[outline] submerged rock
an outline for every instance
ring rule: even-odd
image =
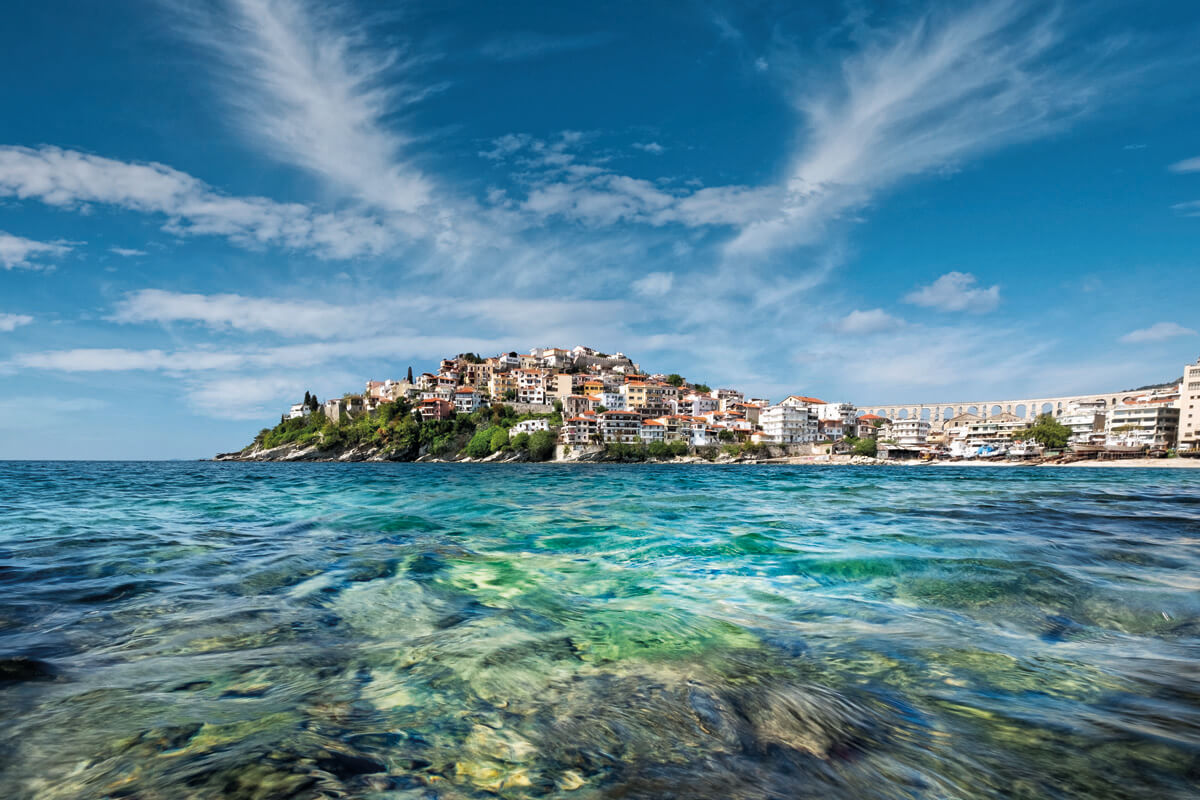
[[[58,672],[56,668],[46,661],[26,656],[17,656],[15,657],[0,658],[0,684],[52,680],[57,677]]]

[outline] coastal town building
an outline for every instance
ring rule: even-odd
[[[642,420],[641,414],[625,411],[608,411],[598,414],[600,435],[605,443],[633,443],[639,439]]]
[[[1099,400],[1084,400],[1071,403],[1057,421],[1071,430],[1071,443],[1075,444],[1094,445],[1103,444],[1105,437],[1107,411],[1106,404]]]
[[[457,413],[467,414],[472,413],[485,405],[483,401],[481,393],[470,387],[464,387],[456,390],[453,396],[453,401],[455,409]]]
[[[521,421],[515,424],[511,430],[511,434],[523,433],[527,433],[531,434],[540,431],[548,431],[550,427],[549,422],[545,419],[533,419]]]
[[[642,441],[648,444],[654,442],[665,442],[666,426],[661,420],[643,420],[640,430],[640,437]]]
[[[817,440],[817,422],[808,405],[798,403],[789,405],[786,401],[778,405],[768,408],[760,416],[760,422],[766,441],[775,444],[787,445],[809,443]]]
[[[291,406],[286,416],[289,419],[293,419],[306,417],[310,414],[312,410],[310,406],[303,403],[298,403]]]
[[[582,446],[596,443],[600,438],[598,416],[591,412],[567,418],[560,432],[560,441],[564,444]]]
[[[904,419],[892,421],[889,439],[894,440],[896,444],[906,448],[919,447],[925,445],[930,433],[931,427],[930,422],[919,419]]]
[[[820,421],[840,421],[845,426],[850,426],[854,421],[857,410],[851,403],[826,403],[815,406],[816,417]]]
[[[438,398],[421,400],[415,409],[421,415],[422,419],[434,419],[439,420],[448,419],[454,414],[454,404],[448,400]]]
[[[1185,366],[1178,404],[1180,414],[1178,440],[1178,447],[1182,450],[1200,450],[1200,358],[1196,363]]]
[[[1179,428],[1180,409],[1174,405],[1177,398],[1142,396],[1138,398],[1128,399],[1116,406],[1107,417],[1106,444],[1121,446],[1134,446],[1165,450],[1175,446]]]

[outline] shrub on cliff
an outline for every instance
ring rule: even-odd
[[[530,436],[528,449],[532,460],[541,461],[550,460],[554,456],[556,441],[556,437],[553,431],[537,431]]]

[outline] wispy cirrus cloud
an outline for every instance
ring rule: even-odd
[[[977,286],[977,278],[972,274],[953,271],[941,276],[929,285],[918,288],[904,296],[904,302],[941,311],[962,311],[981,313],[993,310],[1000,301],[999,285],[983,288]]]
[[[368,33],[328,7],[302,0],[225,0],[219,5],[224,13],[191,13],[184,34],[219,56],[225,68],[219,85],[224,98],[236,111],[236,119],[248,141],[272,158],[316,175],[346,194],[385,211],[411,214],[430,202],[435,185],[405,151],[409,141],[398,124],[398,115],[439,86],[412,80],[411,74],[425,60],[396,42],[385,48],[368,46]]]
[[[147,252],[141,249],[120,247],[110,247],[109,252],[122,257],[128,258],[146,256]]]
[[[1132,331],[1121,337],[1121,341],[1127,343],[1138,343],[1155,342],[1183,336],[1196,336],[1197,331],[1174,322],[1158,322],[1146,328]]]
[[[33,322],[33,317],[28,315],[7,313],[0,313],[0,332],[10,332],[21,326],[29,324]]]
[[[48,259],[52,260],[66,254],[72,249],[70,245],[59,242],[40,242],[0,231],[0,266],[7,270],[20,268],[27,269],[43,269],[50,265],[44,263]]]
[[[175,235],[222,235],[240,246],[274,246],[311,251],[322,258],[345,258],[382,253],[404,238],[395,227],[383,224],[376,218],[351,212],[320,212],[300,203],[281,203],[262,197],[239,197],[226,195],[195,177],[158,163],[131,163],[49,146],[37,148],[0,146],[0,197],[35,200],[60,208],[83,209],[90,205],[108,205],[135,212],[165,216],[163,229]],[[61,244],[34,243],[46,250],[30,251],[27,240],[8,241],[7,250],[17,266],[20,253],[62,254],[67,248]]]
[[[1183,173],[1200,171],[1200,156],[1181,160],[1170,165],[1168,169],[1173,172],[1179,173]]]
[[[534,59],[553,54],[596,48],[612,42],[615,38],[611,33],[599,32],[584,34],[556,35],[533,32],[517,32],[496,37],[484,43],[480,48],[480,53],[486,57],[500,61],[517,61]]]
[[[813,243],[825,235],[830,222],[853,213],[905,179],[954,167],[971,157],[1053,132],[1095,107],[1124,73],[1111,62],[1116,45],[1109,41],[1091,51],[1067,39],[1061,15],[1021,0],[997,0],[958,10],[926,14],[886,29],[863,32],[860,47],[842,59],[838,73],[817,79],[802,69],[795,70],[801,86],[794,101],[807,133],[784,178],[784,200],[770,218],[747,225],[729,244],[729,253],[743,255]]]

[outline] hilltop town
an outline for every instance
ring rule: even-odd
[[[579,346],[569,350],[551,347],[482,357],[470,352],[441,360],[438,371],[400,379],[368,380],[363,391],[323,401],[309,395],[289,408],[276,428],[263,430],[249,447],[217,458],[233,460],[632,460],[693,457],[736,460],[842,454],[881,460],[1079,458],[1118,458],[1147,455],[1196,455],[1200,450],[1200,362],[1185,366],[1183,381],[1148,390],[1026,404],[964,407],[878,409],[798,394],[774,402],[731,388],[713,388],[676,374],[648,373],[628,356]]]

